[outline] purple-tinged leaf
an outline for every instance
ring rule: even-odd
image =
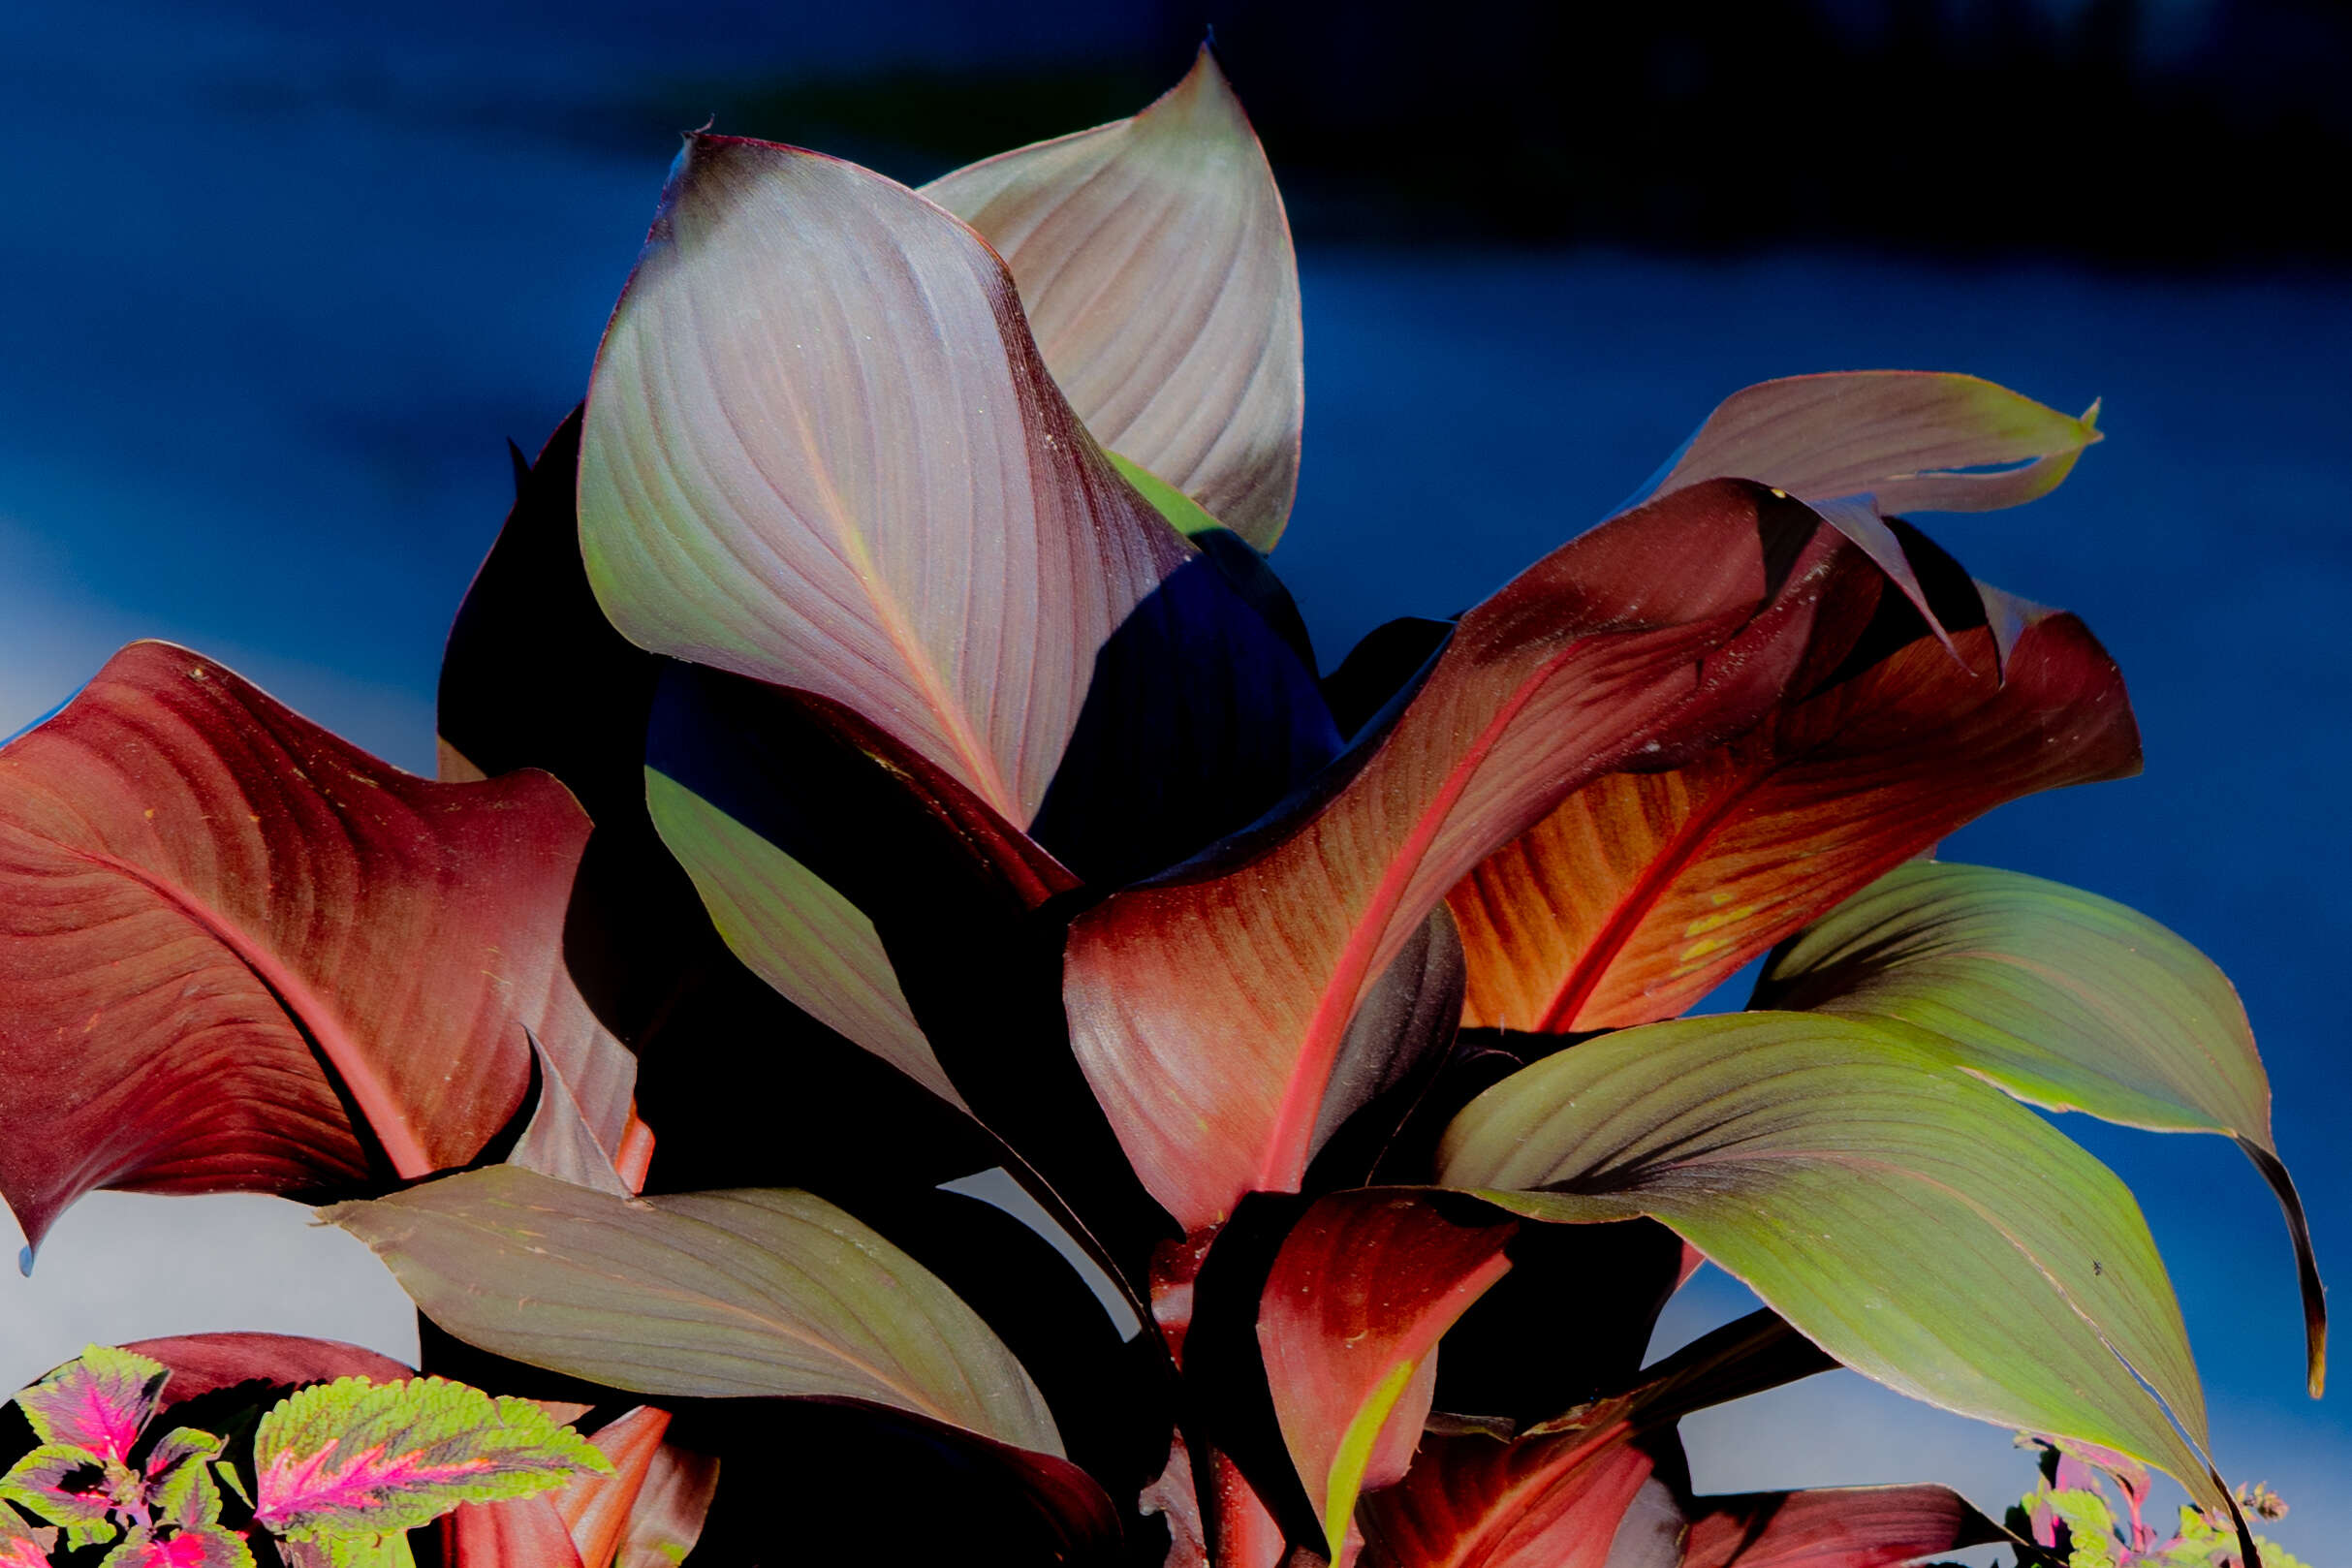
[[[668,1411],[652,1406],[638,1406],[598,1429],[588,1440],[612,1466],[608,1473],[579,1477],[549,1498],[567,1527],[584,1568],[610,1568],[641,1492],[662,1449],[671,1418]]]
[[[137,1476],[120,1461],[105,1461],[76,1445],[43,1444],[25,1453],[0,1479],[0,1510],[15,1502],[64,1531],[68,1545],[76,1547],[113,1540],[127,1510],[138,1501]]]
[[[1017,828],[1032,821],[1078,720],[1098,651],[1134,606],[1195,553],[1113,469],[1053,385],[1031,338],[1004,263],[969,229],[908,189],[849,164],[772,144],[696,134],[679,156],[637,268],[605,333],[587,402],[580,457],[580,526],[588,578],[612,623],[641,646],[802,690],[846,706],[937,766]]]
[[[2244,1010],[2227,979],[2206,956],[2158,923],[2103,897],[2018,873],[1958,864],[1920,862],[1898,866],[1820,919],[1772,955],[1751,1005],[1898,1020],[1960,1066],[2030,1103],[2153,1130],[2209,1132],[2234,1138],[2271,1184],[2285,1213],[2298,1266],[2306,1324],[2308,1385],[2315,1398],[2324,1385],[2327,1318],[2324,1296],[2304,1207],[2272,1138],[2270,1088]]]
[[[539,1085],[538,1102],[530,1121],[508,1156],[508,1162],[554,1178],[624,1197],[643,1185],[643,1163],[624,1157],[624,1147],[607,1147],[598,1135],[561,1067],[535,1035],[527,1033],[535,1056]],[[618,1042],[601,1034],[596,1042],[600,1051],[627,1054]],[[624,1162],[635,1166],[636,1181],[622,1176],[620,1167]]]
[[[630,1118],[632,1060],[609,1044],[564,967],[564,916],[588,823],[562,787],[541,773],[455,786],[408,776],[334,738],[215,664],[163,643],[129,646],[64,710],[0,750],[0,1099],[9,1104],[11,1136],[0,1147],[0,1187],[33,1240],[83,1190],[320,1192],[390,1172],[409,1177],[470,1160],[514,1113],[530,1076],[526,1025],[549,1045],[605,1141],[617,1147]]]
[[[123,1462],[159,1407],[161,1391],[169,1374],[164,1364],[135,1352],[93,1344],[38,1384],[19,1393],[15,1399],[43,1444],[71,1446],[108,1462]]]
[[[1061,1444],[1038,1389],[987,1324],[913,1259],[837,1207],[804,1192],[755,1189],[623,1200],[500,1165],[423,1184],[379,1201],[339,1205],[324,1212],[381,1255],[426,1315],[458,1338],[490,1352],[612,1386],[654,1395],[846,1396],[898,1406],[1024,1447],[1058,1455]]]
[[[1608,1568],[1616,1536],[1653,1478],[1654,1458],[1637,1443],[1629,1410],[1621,1402],[1590,1411],[1586,1425],[1557,1433],[1507,1442],[1480,1434],[1428,1437],[1418,1461],[1398,1485],[1368,1496],[1360,1511],[1365,1542],[1361,1568]]]
[[[379,1385],[361,1377],[302,1389],[265,1414],[254,1435],[255,1521],[275,1534],[305,1543],[370,1538],[421,1526],[460,1504],[524,1496],[561,1487],[577,1474],[607,1472],[609,1462],[577,1433],[556,1425],[529,1400],[491,1396],[476,1389],[431,1377]]]
[[[721,1461],[719,1457],[666,1443],[657,1452],[627,1519],[622,1539],[612,1560],[614,1568],[675,1568],[691,1553],[701,1537],[718,1488]]]
[[[1359,1495],[1395,1483],[1406,1473],[1429,1409],[1437,1341],[1472,1301],[1512,1267],[1502,1249],[1519,1225],[1486,1211],[1486,1223],[1466,1223],[1423,1193],[1369,1188],[1317,1199],[1284,1239],[1263,1292],[1256,1332],[1281,1432],[1333,1555],[1347,1538]]]
[[[2084,448],[2098,441],[2096,402],[2080,418],[2069,417],[1978,377],[1937,372],[1862,371],[1798,376],[1764,382],[1736,392],[1717,407],[1655,483],[1644,490],[1646,498],[1716,477],[1749,478],[1812,501],[1869,495],[1879,514],[1990,510],[2022,504],[2050,492],[2067,476]]]
[[[166,1433],[149,1452],[141,1466],[144,1493],[153,1523],[192,1527],[217,1524],[223,1505],[220,1489],[211,1472],[211,1462],[219,1458],[225,1445],[222,1437],[184,1427]]]
[[[1301,330],[1297,267],[1284,209],[1258,140],[1211,52],[1206,47],[1178,85],[1133,118],[1001,154],[932,181],[922,193],[969,222],[1007,261],[1047,367],[1097,440],[1185,492],[1260,549],[1270,549],[1287,520],[1297,484],[1302,416]]]
[[[237,1332],[182,1335],[131,1342],[122,1349],[160,1363],[170,1372],[165,1409],[224,1389],[251,1383],[286,1388],[358,1375],[385,1383],[414,1376],[414,1369],[393,1359],[351,1343],[295,1335]]]
[[[1689,1521],[1681,1568],[1895,1568],[1971,1546],[2013,1543],[2013,1537],[1948,1488],[1932,1485],[1868,1487],[1699,1497],[1688,1506]]]
[[[1352,1105],[1327,1113],[1342,1046],[1361,1002],[1458,879],[1590,778],[1641,757],[1663,762],[1731,738],[1771,708],[1803,649],[1815,591],[1841,541],[1798,504],[1727,482],[1690,489],[1607,523],[1554,552],[1466,616],[1410,705],[1326,800],[1304,803],[1278,827],[1243,835],[1223,857],[1115,895],[1076,922],[1067,946],[1064,998],[1077,1057],[1143,1181],[1189,1232],[1220,1223],[1246,1191],[1296,1189],[1315,1150],[1317,1128],[1333,1126]]]
[[[30,1525],[12,1509],[0,1505],[0,1568],[50,1568],[49,1552],[56,1543],[59,1533],[54,1527]]]

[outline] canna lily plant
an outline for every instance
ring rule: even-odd
[[[1410,1568],[1877,1568],[2016,1536],[1934,1485],[1721,1497],[1697,1492],[1675,1433],[1680,1416],[1841,1364],[1929,1403],[2168,1471],[2241,1562],[2258,1551],[2211,1458],[2199,1383],[2169,1280],[2130,1193],[2032,1107],[2237,1140],[2283,1204],[2305,1296],[2313,1394],[2325,1360],[2321,1289],[2245,1016],[2224,977],[2180,937],[2094,894],[1930,857],[1946,833],[2017,795],[2134,773],[2141,750],[2119,672],[2080,621],[1981,584],[1903,516],[2026,503],[2065,478],[2096,427],[1966,375],[1805,375],[1735,393],[1635,497],[1453,621],[1392,621],[1324,673],[1269,560],[1297,489],[1302,409],[1299,280],[1281,201],[1244,114],[1207,52],[1136,118],[1004,154],[916,190],[815,152],[702,133],[686,139],[577,412],[517,475],[517,503],[456,617],[441,677],[438,781],[368,758],[194,652],[137,643],[0,759],[0,1186],[33,1244],[81,1192],[260,1190],[303,1200],[375,1249],[422,1309],[425,1367],[590,1432],[612,1474],[458,1509],[408,1538],[421,1557],[469,1568],[821,1557]],[[204,1335],[165,1349],[263,1393],[411,1370],[323,1342]],[[1765,1307],[1656,1362],[1646,1355],[1659,1308],[1704,1259],[1752,1285]],[[1745,1012],[1680,1016],[1767,955]]]

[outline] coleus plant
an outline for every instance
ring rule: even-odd
[[[655,1552],[722,1563],[823,1553],[1187,1564],[1877,1568],[2009,1535],[1940,1486],[1701,1496],[1674,1434],[1682,1414],[1841,1364],[1929,1402],[2168,1470],[2251,1562],[2257,1551],[2212,1465],[2196,1372],[2164,1267],[2124,1186],[2028,1106],[2236,1139],[2283,1203],[2305,1291],[2314,1395],[2325,1364],[2322,1293],[2243,1010],[2217,970],[2173,932],[2088,893],[1927,857],[1946,833],[2009,798],[2135,772],[2139,740],[2118,671],[2079,620],[1980,584],[1902,515],[2025,503],[2064,479],[2096,426],[1966,375],[1806,375],[1736,393],[1626,506],[1452,621],[1393,621],[1325,674],[1269,561],[1296,492],[1302,413],[1298,276],[1279,196],[1239,105],[1209,56],[1138,117],[993,158],[917,190],[815,152],[702,133],[686,140],[577,412],[517,475],[517,504],[458,613],[441,677],[439,781],[367,758],[196,653],[138,643],[0,759],[0,1185],[33,1243],[84,1190],[266,1190],[306,1200],[376,1249],[423,1309],[427,1368],[586,1421],[644,1462],[583,1532],[544,1497],[469,1504],[426,1547],[463,1565],[619,1561],[642,1512]],[[1763,1309],[1646,1366],[1658,1310],[1704,1258],[1751,1284]],[[276,1387],[336,1375],[333,1348],[289,1341],[245,1373]],[[1748,1011],[1678,1017],[1769,953]]]

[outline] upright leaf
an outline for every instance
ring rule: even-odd
[[[706,1396],[777,1396],[855,1397],[909,1410],[1017,1445],[1058,1456],[1061,1444],[1034,1384],[986,1324],[911,1258],[836,1207],[803,1192],[750,1190],[623,1200],[503,1166],[423,1184],[379,1201],[339,1205],[325,1213],[382,1255],[425,1314],[457,1338],[500,1355],[638,1393]]]
[[[2325,1300],[2303,1207],[2272,1138],[2270,1088],[2243,1008],[2226,977],[2203,954],[2158,923],[2098,895],[2009,871],[1948,863],[1913,863],[1897,868],[1835,909],[1772,956],[1752,1005],[1899,1021],[1920,1032],[1921,1044],[2032,1104],[2155,1130],[2212,1132],[2238,1141],[2277,1194],[2295,1245],[2308,1332],[2308,1381],[2315,1397],[2325,1382]]]
[[[1511,1268],[1502,1248],[1518,1226],[1513,1222],[1467,1224],[1418,1193],[1367,1189],[1330,1195],[1307,1209],[1283,1242],[1264,1290],[1256,1331],[1282,1432],[1333,1555],[1348,1534],[1358,1495],[1403,1477],[1429,1411],[1430,1379],[1437,1340],[1478,1296]]]
[[[704,1530],[720,1481],[720,1457],[665,1443],[656,1454],[624,1527],[623,1537],[613,1559],[615,1568],[677,1568],[694,1550]]]
[[[438,1520],[436,1532],[444,1568],[584,1568],[563,1516],[545,1492],[494,1502],[462,1504]]]
[[[2084,448],[2102,438],[2095,427],[2096,403],[2078,420],[1978,377],[1938,372],[1863,371],[1798,376],[1763,382],[1735,393],[1718,406],[1644,494],[1656,495],[1715,477],[1743,477],[1778,486],[1808,500],[1868,495],[1879,512],[1983,511],[2023,504],[2051,491],[2067,476]]]
[[[922,193],[968,222],[1006,259],[1048,368],[1098,441],[1175,485],[1261,549],[1270,549],[1286,523],[1296,487],[1302,419],[1301,331],[1296,261],[1283,206],[1259,141],[1210,51],[1206,47],[1177,86],[1132,118],[1006,153],[945,175]]]
[[[347,1188],[368,1174],[371,1145],[397,1175],[411,1177],[471,1159],[516,1110],[529,1077],[528,1028],[549,1046],[600,1137],[616,1148],[630,1120],[632,1060],[604,1035],[563,964],[564,910],[589,824],[563,789],[540,773],[465,786],[433,783],[395,770],[311,725],[214,663],[165,643],[129,646],[60,714],[0,750],[0,1090],[12,1134],[0,1146],[0,1188],[35,1242],[66,1204],[95,1186],[175,1192]]]
[[[576,1432],[556,1425],[527,1399],[492,1396],[467,1386],[428,1377],[378,1385],[364,1378],[348,1378],[300,1390],[264,1415],[254,1435],[254,1521],[274,1534],[299,1542],[356,1542],[423,1526],[459,1504],[531,1495],[560,1487],[578,1473],[609,1473],[611,1463]]]
[[[625,1131],[621,1148],[608,1147],[600,1139],[561,1067],[535,1035],[530,1035],[540,1089],[532,1117],[508,1156],[510,1162],[550,1176],[616,1194],[627,1194],[643,1185],[644,1158],[650,1155],[649,1137],[631,1146]],[[623,1051],[617,1042],[605,1036],[602,1048],[614,1053]],[[630,1132],[643,1126],[633,1121]]]
[[[1447,1132],[1440,1177],[1531,1217],[1584,1222],[1646,1213],[1670,1225],[1840,1361],[1897,1391],[1982,1420],[2065,1434],[2133,1455],[2173,1472],[2201,1502],[2228,1511],[2225,1493],[2207,1461],[2204,1401],[2171,1285],[2132,1196],[2111,1173],[2029,1111],[1911,1043],[1896,1028],[1809,1014],[1751,1014],[1648,1025],[1589,1041],[1521,1071],[1473,1102]]]
[[[1729,483],[1693,488],[1605,524],[1562,548],[1467,615],[1410,706],[1321,803],[1237,843],[1222,860],[1118,894],[1076,922],[1068,945],[1064,995],[1076,1054],[1144,1182],[1189,1231],[1218,1222],[1248,1190],[1294,1190],[1313,1151],[1341,1045],[1361,999],[1460,875],[1584,782],[1638,756],[1667,761],[1730,738],[1769,708],[1797,661],[1814,596],[1839,545],[1804,509],[1752,486]]]
[[[1836,636],[1817,641],[1797,695],[1745,736],[1677,769],[1611,772],[1578,791],[1534,828],[1485,861],[1450,895],[1471,973],[1465,1022],[1521,1030],[1580,1031],[1647,1022],[1681,1013],[1742,964],[1826,908],[1994,805],[2031,791],[2122,776],[2139,769],[2139,738],[2117,667],[2075,616],[2033,609],[2002,664],[1978,592],[1946,557],[1930,557],[1957,659],[1856,555]]]
[[[1072,733],[1101,647],[1133,607],[1194,553],[1112,467],[1055,388],[1032,341],[1004,264],[969,230],[907,189],[855,166],[771,144],[697,134],[688,141],[598,356],[583,426],[580,492],[581,542],[590,581],[613,624],[640,645],[816,694],[848,706],[936,765],[1018,828],[1032,820]]]
[[[672,1419],[667,1411],[653,1406],[639,1406],[611,1421],[591,1435],[588,1441],[610,1462],[608,1473],[578,1476],[551,1497],[585,1568],[611,1568],[640,1495],[664,1446],[663,1439]]]

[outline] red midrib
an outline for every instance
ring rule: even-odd
[[[1780,759],[1776,758],[1722,792],[1721,797],[1684,821],[1662,853],[1653,860],[1614,909],[1534,1027],[1538,1032],[1554,1033],[1566,1031],[1664,893],[1698,858],[1716,828],[1777,768]]]
[[[49,841],[74,857],[130,878],[176,909],[227,947],[273,994],[319,1048],[361,1111],[398,1176],[406,1180],[423,1176],[438,1168],[395,1095],[335,1013],[276,956],[184,890],[112,855]]]

